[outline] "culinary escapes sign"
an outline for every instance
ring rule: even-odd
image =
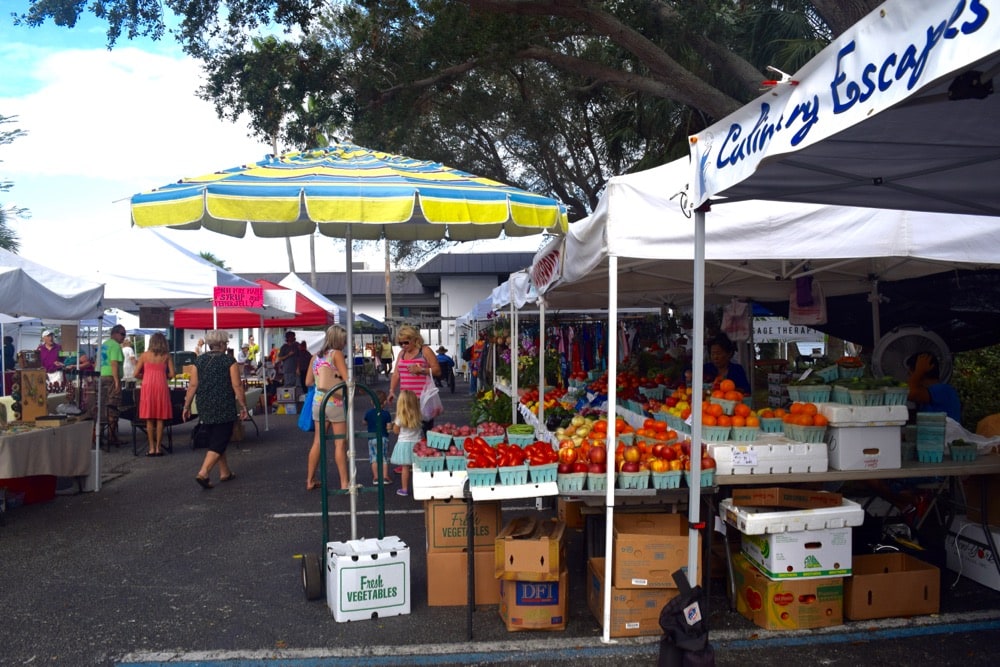
[[[994,52],[995,19],[987,0],[890,0],[839,37],[791,78],[778,83],[774,90],[689,139],[697,172],[692,182],[694,193],[689,205],[697,207],[709,197],[747,178],[765,158],[791,152],[824,139],[900,102],[925,85],[951,72],[959,53],[970,62]]]

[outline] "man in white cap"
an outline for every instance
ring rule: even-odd
[[[54,331],[47,329],[41,333],[41,343],[37,349],[41,366],[49,373],[53,373],[62,369],[63,363],[60,358],[61,350],[61,345],[55,342],[54,337]]]

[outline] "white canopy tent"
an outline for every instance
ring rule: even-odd
[[[703,281],[696,281],[694,251],[697,224],[685,207],[689,169],[687,159],[645,171],[613,178],[592,216],[571,225],[564,239],[556,239],[540,251],[532,264],[532,278],[547,308],[607,307],[611,328],[617,327],[617,313],[625,306],[657,307],[670,302],[702,304],[706,298],[725,299],[740,296],[763,300],[787,299],[797,277],[811,274],[821,279],[827,295],[875,292],[879,282],[942,272],[959,265],[969,268],[1000,265],[1000,226],[989,216],[963,216],[961,227],[950,224],[952,215],[778,202],[744,201],[714,208],[705,231]],[[617,352],[609,347],[609,376],[617,374]],[[700,344],[696,342],[694,367],[701,372]],[[608,406],[615,404],[616,397],[609,386]],[[609,492],[608,513],[613,514],[613,495]],[[703,330],[703,322],[695,325],[696,332]]]
[[[972,223],[968,215],[1000,216],[1000,128],[997,124],[1000,101],[993,93],[992,78],[1000,69],[1000,18],[977,1],[945,3],[933,0],[889,0],[839,37],[776,89],[691,138],[693,193],[688,207],[695,212],[694,385],[702,382],[706,241],[706,204],[710,197],[723,196],[726,203],[742,199],[768,199],[960,214],[949,221],[946,233],[952,234]],[[700,437],[700,402],[693,406],[693,437]]]

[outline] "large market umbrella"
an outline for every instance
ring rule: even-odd
[[[266,157],[259,162],[180,181],[131,197],[132,223],[141,227],[204,228],[234,237],[244,237],[248,223],[258,237],[290,237],[318,233],[346,240],[347,268],[347,311],[353,321],[351,254],[351,239],[428,240],[446,239],[456,241],[535,234],[545,231],[563,233],[567,226],[566,209],[559,201],[435,163],[373,150],[348,143],[337,143],[326,147]],[[353,452],[354,427],[348,414],[349,451]],[[356,534],[354,500],[352,492],[352,535]],[[348,329],[348,349],[353,351],[352,330]],[[353,389],[353,364],[349,364],[349,384]]]

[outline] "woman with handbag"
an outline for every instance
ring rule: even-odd
[[[246,418],[248,413],[239,367],[234,357],[226,353],[229,340],[229,333],[220,329],[207,332],[205,339],[209,351],[197,357],[191,373],[183,407],[182,417],[185,422],[190,418],[192,403],[197,398],[200,423],[198,427],[205,430],[208,450],[195,481],[205,490],[215,488],[209,478],[212,469],[218,464],[221,483],[235,479],[235,475],[229,467],[226,455],[226,449],[233,435],[235,422]]]
[[[419,399],[428,386],[436,391],[433,378],[441,376],[441,369],[436,355],[432,349],[426,345],[419,331],[411,325],[402,325],[398,333],[398,343],[402,348],[396,359],[390,381],[390,389],[387,401],[394,401],[400,390],[412,390]],[[433,417],[428,418],[425,414],[422,427],[424,433],[433,427]]]

